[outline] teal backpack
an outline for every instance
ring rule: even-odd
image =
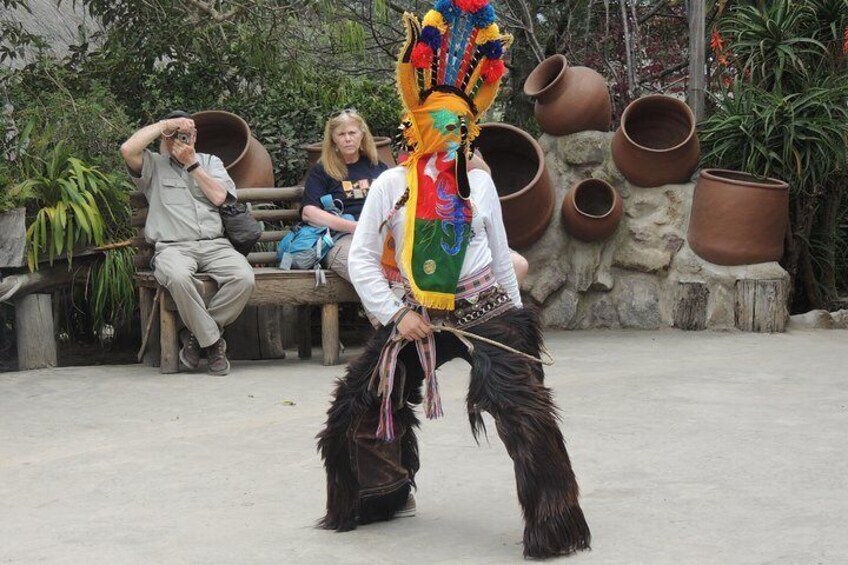
[[[320,271],[322,261],[334,244],[331,230],[326,227],[317,227],[301,222],[300,224],[292,227],[290,231],[277,245],[277,261],[280,269],[287,270],[295,269]],[[344,218],[354,220],[353,216],[349,214],[342,214],[340,210],[335,204],[331,195],[325,195],[320,199],[324,210]]]

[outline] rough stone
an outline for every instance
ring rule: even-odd
[[[598,164],[603,162],[609,154],[609,147],[612,137],[610,132],[587,131],[557,138],[555,146],[558,157],[568,164],[577,165]]]
[[[613,303],[608,294],[597,295],[591,294],[584,297],[580,304],[579,313],[571,328],[589,329],[587,328],[609,328],[618,326],[616,312]]]
[[[613,265],[619,268],[646,273],[658,273],[665,272],[668,268],[672,259],[672,255],[669,251],[654,249],[640,248],[628,241],[625,245],[617,249],[615,256]]]
[[[549,304],[542,308],[542,321],[544,326],[563,329],[569,328],[576,314],[579,301],[577,293],[568,289],[563,289],[558,293],[551,297]]]
[[[834,319],[827,310],[817,309],[805,313],[790,316],[790,329],[831,329],[835,327]]]
[[[834,323],[834,328],[843,329],[848,329],[848,309],[844,309],[831,313],[831,317]]]
[[[615,306],[620,325],[627,328],[655,329],[660,327],[661,320],[659,302],[659,287],[654,277],[634,275],[621,276],[616,284],[615,301]]]
[[[710,291],[710,297],[708,302],[707,323],[708,328],[723,330],[730,330],[735,328],[735,282],[725,284],[715,284],[709,285]]]

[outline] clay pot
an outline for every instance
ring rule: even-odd
[[[697,167],[700,156],[700,145],[695,129],[695,117],[688,105],[673,97],[661,95],[649,95],[633,101],[623,112],[620,125],[613,137],[611,149],[614,162],[627,180],[636,185],[644,187],[652,187],[666,184],[687,182]]]
[[[531,72],[524,84],[524,93],[536,99],[534,110],[536,119],[543,131],[549,134],[560,136],[587,130],[609,131],[611,117],[611,103],[606,81],[600,74],[588,67],[570,67],[562,54],[556,54],[546,59]]]
[[[388,137],[374,137],[375,144],[377,148],[378,156],[379,161],[385,163],[389,168],[394,167],[396,163],[391,150],[391,139]],[[304,183],[311,167],[320,159],[322,147],[322,142],[301,145],[300,148],[306,150],[308,160],[305,173],[301,180],[300,184]]]
[[[703,169],[701,173],[694,192],[687,239],[692,250],[705,260],[718,265],[744,265],[778,260],[782,257],[785,233],[788,225],[789,191],[787,182],[772,178],[758,178],[747,173],[718,169]]]
[[[623,210],[621,198],[615,188],[605,181],[598,179],[585,179],[574,184],[566,194],[563,200],[561,211],[563,224],[567,232],[575,238],[585,242],[595,242],[605,239],[615,232],[621,220]]]
[[[551,221],[554,208],[554,192],[552,183],[546,168],[543,152],[536,140],[526,132],[514,126],[502,123],[489,123],[481,125],[481,132],[476,141],[476,146],[491,169],[494,182],[498,192],[510,247],[518,249],[527,247],[539,239]]]
[[[238,188],[274,187],[274,175],[272,162],[268,152],[262,144],[252,136],[248,125],[240,116],[224,111],[202,111],[192,115],[197,131],[196,151],[214,155],[221,159],[230,176]]]

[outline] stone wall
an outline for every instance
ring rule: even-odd
[[[556,192],[556,207],[553,220],[541,239],[529,248],[521,250],[530,263],[530,271],[521,290],[541,307],[545,326],[559,328],[630,328],[653,329],[674,326],[686,329],[742,329],[758,331],[783,331],[787,318],[785,299],[789,284],[788,274],[775,262],[736,267],[723,267],[706,262],[693,253],[685,241],[694,186],[694,182],[650,188],[637,187],[627,182],[615,166],[610,153],[611,132],[582,132],[571,136],[555,137],[544,135],[539,139]],[[576,182],[586,178],[601,178],[616,187],[623,201],[624,215],[617,231],[604,242],[584,243],[570,237],[562,225],[559,210],[566,191]]]

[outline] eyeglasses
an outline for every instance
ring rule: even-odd
[[[354,107],[349,107],[340,111],[331,113],[328,117],[331,118],[337,118],[343,115],[359,115],[358,110]]]

